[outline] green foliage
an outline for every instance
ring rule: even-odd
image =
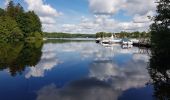
[[[146,33],[148,32],[137,32],[139,31],[133,32],[125,32],[123,31],[119,33],[111,33],[102,32],[96,33],[96,38],[110,37],[112,36],[112,34],[116,37],[119,38],[149,38],[150,36],[150,32]]]
[[[42,39],[42,34],[39,32],[32,32],[30,36],[30,37],[34,37],[38,39]]]
[[[169,81],[170,79],[169,74],[170,66],[169,62],[170,54],[170,17],[170,0],[157,0],[157,15],[152,18],[154,22],[151,26],[151,46],[152,44],[151,51],[152,55],[151,56],[149,69],[150,75],[152,78],[154,91],[155,99],[160,100],[165,99],[169,100],[170,98],[170,94],[169,96],[170,90],[170,86]]]
[[[33,32],[37,32],[35,31],[40,32],[41,32],[41,26],[42,28],[41,23],[39,17],[32,11],[30,11],[26,13],[19,13],[17,17],[16,16],[16,20],[20,28],[23,32],[25,37],[31,36],[29,35]]]
[[[97,38],[110,37],[112,36],[112,33],[101,32],[97,32],[99,33],[96,33],[96,38]]]
[[[41,23],[39,17],[32,11],[25,12],[23,8],[19,3],[16,6],[12,0],[11,0],[7,6],[6,10],[0,9],[0,39],[1,41],[5,41],[24,40],[30,36],[31,36],[32,33],[37,32],[42,32],[41,29]],[[43,37],[39,35],[36,37],[40,38]]]
[[[149,38],[150,36],[150,32],[141,32],[137,31],[133,32],[123,32],[123,31],[119,33],[115,33],[116,36],[120,38]]]
[[[11,17],[14,18],[15,16],[15,9],[14,2],[11,0],[8,4],[6,10],[6,15]]]
[[[0,42],[0,70],[9,69],[10,74],[13,76],[17,75],[15,74],[21,74],[23,70],[24,71],[26,67],[32,67],[36,65],[40,61],[42,53],[41,51],[43,43],[41,42],[43,41],[38,41],[40,42],[32,43],[22,43],[24,42],[20,43],[21,42],[13,43],[15,42],[11,43]]]
[[[95,38],[95,34],[76,34],[62,33],[43,33],[43,36],[49,38]]]
[[[0,38],[1,40],[5,40],[10,41],[11,40],[12,41],[13,40],[22,38],[22,33],[17,24],[16,21],[11,18],[7,16],[2,16],[4,17],[0,17],[0,23],[1,21],[0,26]]]
[[[0,16],[4,16],[5,15],[5,11],[4,10],[0,8]]]
[[[39,18],[35,13],[34,11],[28,11],[30,12],[26,13],[28,17],[29,21],[29,25],[30,25],[31,32],[42,32],[41,28],[42,26]]]
[[[155,52],[159,53],[158,52],[160,53],[163,52],[161,53],[167,52],[167,55],[168,53],[170,57],[170,44],[169,46],[170,42],[170,9],[169,4],[170,6],[170,1],[168,0],[158,0],[157,11],[157,15],[152,19],[154,19],[154,23],[151,26],[151,40],[153,49],[161,48],[161,50],[157,51],[156,50],[153,52],[157,53]]]
[[[33,43],[38,41],[42,41],[43,37],[41,33],[39,32],[33,32],[26,38],[26,42],[28,42]]]

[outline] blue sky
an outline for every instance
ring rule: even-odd
[[[17,3],[21,3],[22,6],[24,6],[25,10],[34,10],[39,16],[43,25],[43,29],[44,31],[53,32],[58,32],[79,33],[95,33],[101,31],[109,32],[130,31],[147,31],[149,26],[151,22],[152,21],[148,20],[147,16],[153,16],[155,13],[155,5],[153,0],[13,0]],[[8,0],[0,0],[0,8],[4,8]]]

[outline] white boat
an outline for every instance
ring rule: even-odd
[[[133,42],[131,40],[127,39],[122,39],[122,44],[125,45],[133,45]]]
[[[104,39],[100,42],[103,44],[110,44],[110,40],[108,39]]]
[[[120,39],[114,38],[113,34],[111,37],[102,38],[98,38],[96,39],[96,43],[107,44],[121,43],[122,41],[122,39]]]

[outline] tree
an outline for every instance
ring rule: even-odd
[[[30,23],[31,32],[42,32],[41,28],[42,28],[41,22],[39,18],[35,13],[34,11],[30,11],[27,13],[29,20],[30,18],[30,22],[29,25]]]
[[[16,19],[16,20],[18,24],[18,25],[22,31],[25,37],[26,37],[30,36],[32,32],[40,32],[41,34],[42,30],[41,29],[42,25],[41,27],[41,22],[39,18],[33,11],[30,11],[26,13],[18,13],[18,15]]]
[[[31,22],[27,14],[23,13],[18,13],[17,18],[16,16],[16,21],[20,29],[22,30],[24,37],[28,37],[31,32],[31,28],[30,23]]]
[[[15,7],[15,12],[16,14],[20,13],[24,13],[24,9],[23,8],[20,4],[19,2]]]
[[[4,16],[5,14],[5,13],[4,9],[1,9],[0,7],[0,16]]]
[[[151,38],[152,46],[156,48],[159,48],[159,46],[165,48],[168,46],[170,46],[169,43],[170,45],[170,1],[168,0],[157,0],[158,5],[157,6],[157,14],[154,18],[153,16],[154,23],[151,26]]]
[[[170,99],[170,83],[169,85],[170,79],[169,73],[170,67],[169,61],[170,53],[170,15],[170,0],[157,0],[157,15],[153,17],[153,19],[154,23],[151,26],[151,42],[152,46],[151,48],[152,56],[151,56],[149,69],[150,75],[152,78],[154,90],[154,95],[157,97],[155,98],[159,100],[168,99],[166,100]]]
[[[17,39],[22,38],[22,33],[17,24],[16,21],[11,18],[12,17],[2,16],[4,17],[0,17],[0,23],[1,21],[0,26],[0,38],[1,40],[5,40],[10,41],[8,40],[13,40]]]
[[[96,38],[99,38],[110,37],[112,36],[112,33],[101,32],[97,32],[99,33],[96,33]]]
[[[39,18],[35,13],[36,12],[32,11],[25,12],[22,6],[18,3],[17,5],[11,0],[7,6],[5,10],[0,8],[0,40],[12,41],[17,39],[17,40],[22,38],[25,39],[29,37],[32,33],[36,34],[36,35],[39,39],[41,34],[42,37],[42,32],[41,28],[42,28],[41,22]]]
[[[13,18],[16,16],[15,10],[15,6],[13,1],[11,0],[8,4],[6,10],[7,15]]]

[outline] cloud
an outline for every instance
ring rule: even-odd
[[[56,27],[56,18],[61,15],[62,15],[62,13],[57,11],[57,10],[50,5],[49,4],[45,4],[43,0],[36,0],[36,3],[35,0],[25,0],[25,1],[28,5],[28,10],[32,10],[36,12],[39,16],[43,26],[43,29],[44,31],[49,29],[49,27]]]
[[[146,67],[144,66],[147,66],[147,62],[143,60],[133,59],[130,60],[121,65],[118,64],[118,63],[107,60],[108,61],[98,61],[94,62],[90,68],[90,77],[96,78],[102,81],[108,81],[112,83],[111,85],[116,89],[126,90],[130,88],[135,88],[144,87],[147,82],[149,81],[149,75],[147,73]],[[126,64],[126,68],[125,66]]]
[[[4,5],[7,6],[10,0],[5,0],[5,1]]]
[[[127,5],[123,8],[126,12],[127,11],[128,14],[137,15],[135,14],[143,15],[147,14],[149,12],[157,10],[156,9],[156,7],[155,0],[127,0],[125,5]]]
[[[123,0],[89,0],[89,6],[92,12],[96,14],[113,14],[117,12],[122,6],[123,8]]]
[[[58,89],[55,84],[51,84],[44,87],[40,89],[37,93],[37,98],[36,100],[68,100],[114,100],[118,99],[119,94],[120,96],[120,92],[119,90],[115,90],[115,91],[105,83],[101,81],[94,79],[83,79],[85,80],[81,80],[75,81],[67,87],[63,89]],[[87,84],[84,84],[85,83]]]
[[[28,73],[27,72],[25,76],[26,78],[37,77],[44,77],[45,72],[48,71],[52,70],[53,68],[57,66],[60,62],[60,60],[59,62],[56,58],[56,60],[52,59],[47,59],[49,60],[45,59],[46,60],[41,59],[41,61],[35,66],[30,67]]]
[[[42,50],[43,54],[39,63],[35,66],[29,67],[29,69],[25,76],[26,78],[37,77],[44,77],[45,72],[48,71],[52,70],[55,66],[56,68],[58,64],[62,63],[62,61],[60,61],[57,57],[57,55],[54,50],[50,50],[47,46],[49,45],[45,45]],[[46,49],[47,47],[48,49],[48,50]]]
[[[91,10],[94,14],[108,14],[112,15],[121,10],[124,10],[126,13],[134,15],[136,14],[143,15],[147,13],[149,12],[147,11],[154,11],[155,9],[155,5],[154,0],[89,0],[89,6]]]
[[[55,17],[60,15],[60,13],[55,9],[48,4],[46,4],[42,1],[44,0],[36,0],[36,3],[35,0],[26,0],[24,1],[28,4],[28,8],[29,10],[33,10],[40,16],[50,16]]]
[[[89,67],[90,69],[89,77],[84,79],[78,80],[73,81],[63,88],[57,88],[57,86],[53,83],[43,87],[39,90],[37,92],[37,99],[35,100],[49,100],[47,99],[54,100],[103,100],[116,100],[127,90],[135,88],[144,88],[146,83],[150,80],[149,76],[145,67],[148,64],[145,61],[136,59],[132,59],[132,61],[128,61],[128,62],[121,65],[115,64],[111,61],[105,61],[93,62],[92,66]],[[125,68],[124,65],[128,65]]]
[[[112,32],[129,31],[145,31],[149,29],[149,24],[150,26],[151,22],[148,18],[147,16],[152,15],[149,13],[145,14],[147,15],[141,16],[138,15],[134,16],[134,17],[132,21],[118,21],[112,18],[111,16],[107,15],[94,15],[93,18],[88,18],[84,17],[82,18],[80,23],[76,24],[64,24],[60,27],[60,31],[64,32],[73,33],[94,33],[103,31],[106,32]]]
[[[94,15],[108,15],[113,16],[117,13],[123,11],[121,16],[127,15],[131,17],[132,19],[129,21],[119,21],[112,18],[107,18],[107,21],[105,20],[103,26],[99,26],[99,29],[104,29],[102,30],[107,32],[128,31],[146,31],[149,29],[149,25],[152,23],[150,19],[148,19],[148,16],[153,16],[155,13],[156,9],[156,5],[154,2],[154,0],[88,0],[89,2],[89,7],[91,11]],[[115,20],[114,22],[112,21],[108,21],[109,20]],[[99,31],[98,29],[96,32]],[[97,20],[97,19],[98,18],[94,19]]]
[[[47,17],[41,17],[40,15],[40,19],[43,24],[48,24],[46,25],[51,24],[55,24],[56,22],[57,21],[53,18]]]
[[[156,7],[155,6],[154,0],[88,0],[89,4],[89,8],[93,15],[92,17],[87,17],[83,16],[80,20],[74,20],[79,22],[69,23],[66,22],[64,23],[61,22],[57,23],[57,19],[63,20],[67,20],[69,19],[64,19],[64,16],[60,18],[59,17],[60,15],[64,15],[62,13],[58,11],[50,5],[45,3],[45,1],[41,0],[37,0],[36,2],[33,0],[25,0],[25,1],[28,5],[28,9],[30,10],[34,10],[39,16],[42,22],[43,28],[44,31],[51,32],[57,32],[78,33],[94,33],[102,31],[109,32],[131,31],[147,31],[151,22],[149,18],[148,20],[148,16],[153,16],[155,12]],[[127,21],[120,21],[111,17],[113,16],[119,12],[121,12],[124,14],[121,16],[127,15],[131,17],[131,19]],[[66,18],[74,19],[76,18],[73,18],[68,17]],[[77,13],[76,11],[77,16],[81,16]],[[71,15],[67,15],[65,16],[69,16]],[[74,17],[76,16],[71,16]]]
[[[36,100],[91,100],[116,100],[125,92],[130,89],[134,89],[134,90],[138,91],[138,89],[143,88],[147,85],[146,84],[150,79],[149,75],[146,68],[149,57],[147,54],[140,54],[140,52],[145,53],[145,50],[143,50],[133,47],[135,48],[127,49],[121,49],[121,46],[118,44],[114,45],[113,47],[105,48],[92,42],[93,43],[82,42],[84,43],[71,42],[73,43],[54,44],[50,43],[45,45],[45,46],[42,51],[46,54],[41,58],[45,59],[56,58],[56,55],[67,53],[71,53],[72,52],[78,54],[76,58],[79,57],[88,59],[92,59],[92,61],[88,68],[89,70],[86,78],[82,78],[79,80],[73,80],[68,83],[63,87],[62,88],[58,87],[55,83],[50,84],[43,87],[36,92],[37,96]],[[66,60],[69,59],[70,61],[70,57],[66,57],[65,61]],[[122,58],[124,59],[117,59],[117,57]],[[98,47],[94,48],[94,45]],[[53,53],[48,53],[48,52],[52,52]],[[74,58],[71,59],[74,60]]]

